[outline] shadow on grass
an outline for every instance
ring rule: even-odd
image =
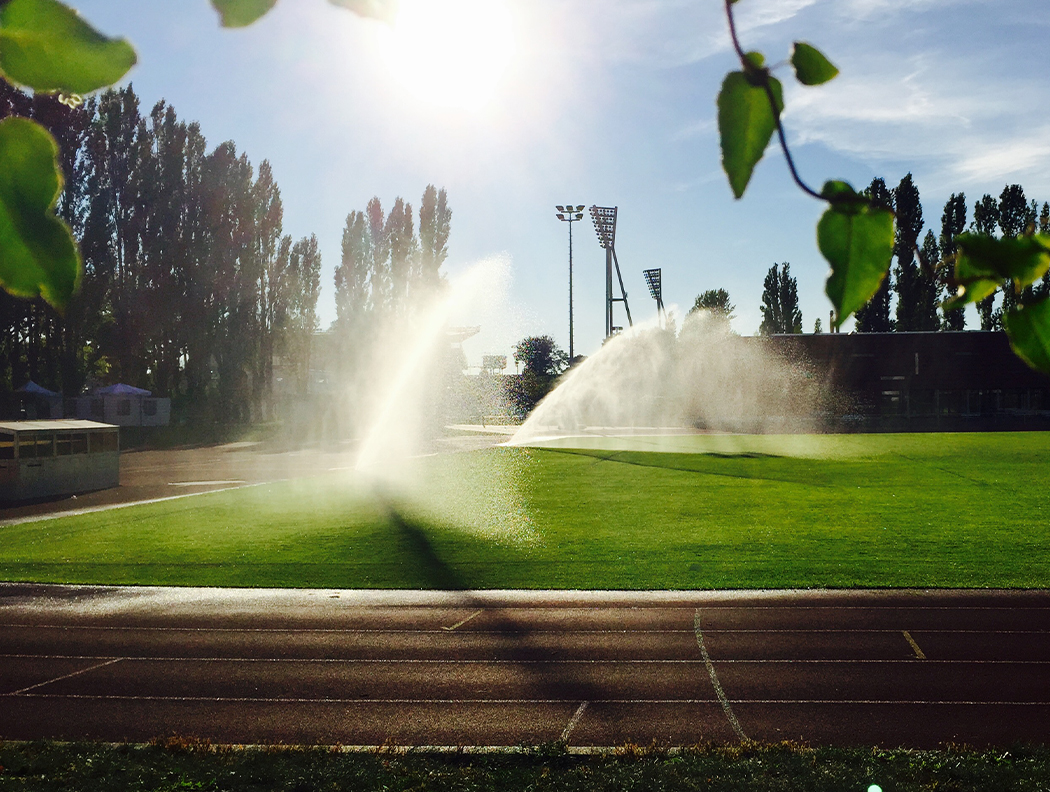
[[[826,482],[818,464],[810,460],[756,452],[717,452],[683,453],[625,451],[605,451],[585,449],[544,448],[540,450],[552,453],[592,458],[599,462],[611,462],[639,467],[739,479],[764,480],[818,486],[823,486]]]

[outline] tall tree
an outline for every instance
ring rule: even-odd
[[[450,231],[451,210],[448,205],[446,191],[443,187],[439,190],[432,184],[426,187],[421,200],[419,214],[419,253],[417,277],[422,289],[431,291],[440,288],[441,276],[439,270],[448,255],[447,244]]]
[[[706,310],[714,316],[728,325],[735,316],[734,312],[736,307],[730,301],[730,296],[724,288],[715,290],[707,290],[698,295],[689,313]]]
[[[951,263],[956,252],[955,237],[965,230],[967,209],[964,193],[953,193],[946,203],[942,214],[940,244],[940,252],[943,263],[940,270],[943,275],[941,283],[941,300],[947,299],[954,295],[947,278]],[[965,329],[965,309],[961,307],[944,312],[941,324],[942,330],[960,331]]]
[[[999,204],[991,195],[985,194],[980,200],[975,203],[973,220],[971,224],[971,230],[976,233],[993,236],[999,223]],[[980,320],[981,330],[992,330],[1001,329],[1001,313],[995,310],[995,295],[993,294],[975,303]]]
[[[1036,218],[1026,199],[1023,188],[1019,184],[1005,185],[999,199],[999,227],[1003,238],[1012,238],[1024,234]],[[1003,286],[1002,306],[999,310],[996,322],[997,326],[1002,326],[1002,314],[1016,307],[1021,296],[1018,292],[1013,281],[1009,279]],[[1032,289],[1028,287],[1024,296],[1028,299],[1032,294]]]
[[[282,352],[291,364],[297,392],[302,396],[306,395],[309,387],[313,337],[319,328],[316,307],[320,289],[321,256],[315,234],[296,242],[291,248],[289,258],[286,314],[283,318]]]
[[[894,286],[897,296],[895,330],[900,331],[936,330],[939,324],[936,312],[936,287],[932,279],[916,261],[918,242],[924,222],[919,192],[909,172],[894,190],[894,203],[896,207],[896,226],[894,252],[897,261]],[[937,258],[927,262],[930,267],[935,266]],[[934,252],[937,243],[930,235]]]
[[[1050,203],[1044,202],[1038,216],[1038,232],[1041,234],[1050,234]],[[1044,297],[1050,295],[1050,270],[1043,275],[1039,284],[1036,285],[1033,291],[1035,297]]]
[[[798,305],[797,282],[790,274],[790,265],[786,262],[781,265],[775,264],[769,270],[764,280],[761,306],[762,320],[759,331],[763,335],[786,333],[798,334],[802,332],[802,316]]]
[[[893,323],[890,314],[890,297],[892,286],[891,273],[888,273],[875,293],[866,305],[855,313],[855,327],[858,332],[888,332],[893,330]],[[885,181],[881,178],[874,178],[865,193],[875,205],[894,210],[894,195],[886,186]]]

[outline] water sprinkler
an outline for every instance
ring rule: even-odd
[[[556,205],[558,219],[569,223],[569,356],[570,364],[574,357],[573,328],[573,270],[572,247],[572,223],[583,219],[584,205],[573,206],[573,205]]]
[[[616,221],[618,208],[591,206],[589,210],[600,245],[606,252],[606,320],[605,333],[607,339],[620,329],[614,325],[613,309],[615,301],[623,303],[629,325],[633,326],[629,307],[615,250]],[[613,297],[612,275],[614,267],[619,285],[621,297]]]

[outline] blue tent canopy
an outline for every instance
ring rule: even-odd
[[[37,384],[30,379],[26,384],[17,390],[18,393],[24,393],[47,397],[60,397],[59,393],[47,389]]]

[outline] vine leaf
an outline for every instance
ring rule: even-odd
[[[13,295],[24,297],[41,296],[58,310],[62,311],[79,285],[81,269],[77,247],[69,227],[52,212],[62,188],[62,177],[58,163],[58,147],[45,129],[34,121],[18,117],[10,117],[0,122],[0,285]]]
[[[107,38],[86,23],[76,12],[57,0],[11,0],[0,8],[0,68],[10,80],[38,91],[58,91],[71,94],[87,93],[112,84],[121,79],[136,62],[136,52],[126,40]]]
[[[831,272],[826,283],[826,293],[835,308],[835,327],[840,326],[845,319],[868,302],[880,285],[889,268],[894,242],[894,215],[889,209],[872,205],[856,193],[850,185],[841,181],[828,181],[822,189],[821,195],[831,203],[817,225],[817,240],[819,249],[831,266]]]
[[[799,82],[807,86],[812,86],[824,84],[838,75],[839,71],[818,49],[804,42],[795,42],[791,58],[791,62]]]
[[[730,72],[723,82],[717,101],[722,164],[736,199],[742,197],[756,165],[761,159],[776,128],[776,117],[761,79],[766,79],[776,103],[778,115],[783,110],[782,87],[779,81],[764,72],[756,77],[742,72]],[[756,53],[748,53],[749,65],[754,65]]]
[[[1029,305],[1022,305],[1010,310],[1004,315],[1003,322],[1014,352],[1032,368],[1045,372],[1050,373],[1050,298],[1045,297]]]
[[[349,9],[360,16],[377,19],[392,24],[396,18],[397,6],[396,0],[329,0],[332,4]]]
[[[214,8],[220,15],[222,27],[237,28],[250,25],[270,11],[275,5],[278,0],[211,0]]]
[[[955,279],[959,286],[958,294],[945,302],[945,309],[951,309],[980,300],[990,295],[1007,280],[1011,278],[1018,287],[1028,286],[1050,269],[1050,236],[1044,235],[999,239],[981,234],[965,233],[955,237],[957,248],[955,268]]]

